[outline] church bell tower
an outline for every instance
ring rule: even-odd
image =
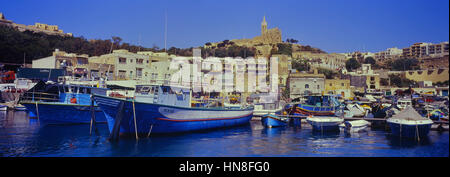
[[[267,23],[264,15],[263,20],[261,24],[261,35],[264,35],[267,31]]]

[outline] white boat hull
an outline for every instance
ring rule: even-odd
[[[344,119],[336,117],[311,117],[306,119],[309,124],[313,127],[313,130],[320,131],[332,131],[339,130],[339,126],[344,120]]]
[[[367,130],[367,129],[370,125],[370,122],[363,120],[358,120],[354,121],[348,121],[343,123],[339,125],[340,130],[346,132],[359,132]],[[347,126],[346,124],[347,122]]]

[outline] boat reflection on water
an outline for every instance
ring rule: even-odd
[[[320,132],[322,131],[316,131],[312,130],[311,132],[312,134],[312,138],[329,139],[336,139],[340,137],[340,131],[326,131]]]
[[[370,131],[362,131],[358,132],[344,132],[344,134],[343,134],[345,138],[359,138],[363,137],[368,136],[368,132]]]
[[[261,130],[261,134],[263,135],[267,135],[269,137],[275,137],[279,136],[285,132],[287,128],[288,127],[274,127],[270,128],[264,128]]]
[[[391,134],[386,134],[386,138],[388,141],[388,145],[389,145],[393,148],[414,148],[420,146],[427,146],[432,144],[432,143],[429,137],[427,136],[419,139],[421,140],[414,139],[402,138],[398,136],[395,136]]]

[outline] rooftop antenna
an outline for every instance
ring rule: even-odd
[[[165,10],[165,26],[164,41],[164,45],[166,46],[164,46],[166,54],[167,52],[167,10]]]
[[[141,49],[141,34],[139,34],[138,45],[138,53]]]

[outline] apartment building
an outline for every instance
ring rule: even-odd
[[[420,43],[415,43],[411,46],[407,48],[403,48],[403,52],[402,52],[404,57],[414,57],[418,58],[429,57],[435,57],[447,55],[449,54],[449,42],[442,42],[437,44],[418,42]]]
[[[99,56],[91,57],[89,59],[89,63],[105,64],[114,65],[113,69],[111,69],[110,73],[113,74],[113,80],[139,80],[143,78],[145,73],[144,70],[148,69],[150,65],[150,59],[148,55],[143,55],[130,52],[124,49],[114,50],[112,53]],[[148,75],[148,70],[147,73]]]

